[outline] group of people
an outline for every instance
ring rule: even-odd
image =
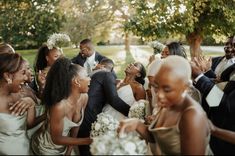
[[[124,71],[125,75],[124,80],[118,80],[114,70],[115,63],[95,50],[91,40],[85,39],[80,42],[80,52],[71,60],[65,57],[60,49],[56,47],[49,49],[46,44],[39,48],[34,65],[34,77],[29,67],[29,63],[8,44],[1,44],[0,49],[0,98],[1,102],[0,111],[0,154],[20,154],[25,155],[34,154],[39,155],[56,154],[76,154],[77,146],[80,155],[91,155],[89,145],[93,142],[90,137],[91,125],[97,120],[97,115],[103,112],[110,114],[119,121],[118,133],[127,133],[131,131],[137,131],[149,144],[152,154],[191,154],[196,155],[213,154],[234,154],[235,122],[233,115],[235,110],[233,106],[235,89],[235,36],[228,38],[225,47],[225,56],[211,59],[204,57],[194,58],[189,61],[182,45],[177,42],[172,42],[166,45],[161,54],[161,58],[151,59],[146,71],[144,66],[139,62],[134,62],[128,65]],[[144,123],[141,120],[127,117],[130,107],[137,101],[142,99],[148,100],[151,112]],[[148,81],[148,88],[144,87]]]

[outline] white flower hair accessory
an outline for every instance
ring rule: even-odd
[[[158,54],[161,53],[161,52],[165,47],[166,46],[158,41],[151,41],[153,42],[149,42],[150,48],[151,46],[154,50],[154,54]]]
[[[53,49],[53,47],[60,48],[60,50],[62,46],[64,46],[68,45],[71,40],[69,36],[67,34],[61,33],[55,33],[51,35],[50,35],[47,41],[47,45],[49,49]]]
[[[145,155],[147,152],[147,146],[145,140],[141,140],[139,136],[135,133],[134,132],[123,135],[119,137],[118,138],[117,132],[113,131],[111,131],[103,135],[93,138],[93,141],[91,145],[89,146],[91,147],[90,150],[93,155]]]

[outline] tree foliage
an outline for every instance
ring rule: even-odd
[[[63,27],[63,30],[67,32],[70,36],[73,43],[77,46],[78,46],[80,41],[85,38],[97,38],[97,36],[102,36],[103,38],[107,37],[108,33],[106,32],[110,30],[110,23],[113,19],[113,15],[116,10],[118,6],[119,1],[107,0],[65,0],[61,2],[61,7],[63,11],[66,15],[67,21]]]
[[[125,24],[126,31],[132,31],[136,35],[140,36],[147,40],[154,40],[160,37],[164,37],[169,36],[173,34],[184,34],[190,46],[191,50],[191,56],[197,56],[200,52],[200,45],[205,35],[214,36],[226,35],[227,36],[234,34],[235,30],[235,0],[145,0],[147,1],[139,0],[129,0],[136,12],[135,15]]]
[[[62,23],[63,18],[59,11],[57,7],[59,0],[4,0],[0,0],[0,36],[2,36],[4,42],[10,43],[16,47],[20,48],[37,47],[47,40],[47,37],[53,33],[58,32],[61,26],[61,21]]]

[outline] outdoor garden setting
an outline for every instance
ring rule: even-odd
[[[0,0],[0,151],[0,155],[169,155],[220,155],[235,154],[235,26],[235,0]]]

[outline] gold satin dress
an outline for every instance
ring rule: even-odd
[[[23,113],[25,114],[21,116],[12,116],[14,115],[4,113],[0,113],[0,155],[30,155],[30,151],[29,140],[27,136],[26,130],[27,126],[27,122],[26,117],[27,119],[27,113]]]
[[[158,120],[160,112],[163,109],[160,109],[156,118],[149,127],[149,129],[148,129],[152,134],[154,138],[155,142],[156,140],[155,146],[151,146],[151,150],[154,156],[155,155],[182,155],[181,152],[180,135],[180,131],[178,126],[179,122],[179,120],[175,126],[167,127],[160,127],[156,128],[155,126]],[[206,142],[207,147],[206,148],[205,155],[213,155],[213,153],[211,150],[209,145],[210,135],[208,135]],[[185,109],[193,109],[193,106],[192,106]]]
[[[64,155],[67,149],[67,146],[63,145],[58,145],[54,144],[51,138],[50,131],[50,126],[48,120],[45,121],[45,122],[39,130],[40,131],[36,131],[36,133],[32,136],[31,141],[31,147],[34,154],[39,155]],[[64,123],[62,135],[64,136],[68,136],[71,129],[71,128],[80,126],[83,120],[84,115],[84,111],[82,108],[81,119],[78,123],[75,123],[70,120],[66,117],[64,117]]]

